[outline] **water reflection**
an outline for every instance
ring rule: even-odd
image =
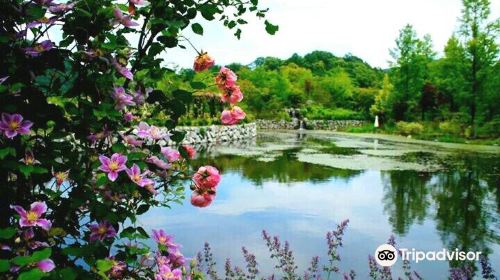
[[[402,247],[424,250],[439,250],[443,248],[466,250],[479,250],[489,254],[493,267],[500,267],[500,198],[500,156],[441,151],[416,153],[421,147],[405,144],[405,149],[411,150],[411,154],[392,152],[393,158],[400,156],[406,161],[438,162],[446,169],[430,172],[407,170],[355,170],[334,168],[300,161],[295,154],[300,153],[313,157],[317,153],[337,154],[348,160],[353,154],[370,153],[377,149],[386,153],[400,144],[336,137],[318,139],[306,134],[299,137],[287,135],[283,137],[274,134],[262,137],[256,142],[245,143],[230,147],[199,147],[200,156],[193,165],[210,164],[220,169],[224,175],[218,190],[218,195],[211,207],[202,209],[194,208],[189,205],[174,206],[172,210],[154,209],[141,220],[150,228],[162,227],[178,236],[179,242],[183,243],[186,254],[193,255],[201,249],[204,241],[211,243],[220,264],[229,256],[236,263],[241,260],[238,248],[245,245],[255,253],[264,273],[272,270],[273,265],[260,238],[260,230],[265,229],[290,241],[300,268],[305,268],[312,256],[319,254],[324,257],[325,247],[324,234],[342,220],[348,217],[351,221],[345,239],[345,249],[341,251],[343,270],[356,269],[361,280],[368,277],[367,256],[393,232]],[[445,278],[450,267],[459,264],[442,262],[423,262],[411,265],[426,279]],[[393,267],[393,275],[402,276],[401,265]],[[357,148],[339,148],[341,143]],[[382,159],[389,156],[376,155]]]
[[[249,157],[229,155],[223,155],[212,157],[210,153],[204,152],[194,163],[195,166],[206,164],[215,166],[223,172],[234,171],[240,172],[243,177],[251,181],[257,186],[262,186],[263,182],[275,181],[280,183],[303,182],[323,182],[333,178],[339,178],[348,179],[362,173],[363,171],[350,170],[326,167],[298,161],[295,154],[302,149],[300,148],[283,150],[280,155],[273,157],[273,160],[264,162],[254,157]]]

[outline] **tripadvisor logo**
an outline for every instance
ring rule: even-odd
[[[388,267],[394,265],[398,259],[398,255],[405,261],[413,261],[417,263],[421,261],[469,261],[478,261],[482,252],[478,251],[474,252],[475,251],[466,252],[456,249],[452,251],[445,249],[437,251],[419,251],[414,248],[410,249],[404,248],[400,248],[399,251],[393,246],[389,244],[383,244],[378,247],[375,252],[375,259],[378,264],[384,267]]]
[[[398,259],[398,255],[397,251],[392,245],[388,244],[382,244],[376,249],[375,254],[375,259],[378,264],[384,267],[388,267],[394,265]]]

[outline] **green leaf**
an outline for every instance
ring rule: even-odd
[[[37,268],[36,268],[29,271],[21,273],[17,279],[18,280],[37,280],[41,279],[44,275],[44,272]]]
[[[104,273],[108,271],[112,268],[113,264],[113,261],[111,260],[97,260],[96,264],[98,272],[104,272]]]
[[[10,265],[8,260],[0,259],[0,273],[8,271],[10,269]]]
[[[191,26],[194,33],[199,35],[203,35],[203,27],[198,23],[193,23],[195,24],[191,24],[193,25]]]
[[[108,183],[109,181],[106,175],[107,174],[102,173],[100,174],[99,174],[97,179],[96,181],[96,185],[99,186],[97,187],[102,186]]]
[[[13,259],[12,258],[12,263],[13,263],[20,266],[24,266],[28,264],[32,263],[32,260],[31,256],[18,256]]]
[[[30,175],[33,171],[33,169],[34,169],[32,165],[19,165],[19,169],[23,174],[26,178],[30,176]]]
[[[164,36],[162,35],[157,38],[158,41],[164,44],[165,47],[171,48],[176,47],[178,43],[178,39],[176,37],[170,36]]]
[[[127,156],[129,161],[137,160],[141,160],[146,157],[146,154],[141,152],[132,152],[134,153],[129,153]]]
[[[112,146],[112,151],[115,153],[124,153],[128,150],[127,149],[123,143],[117,143]]]
[[[188,91],[179,89],[172,91],[172,95],[174,96],[175,100],[178,100],[184,103],[190,103],[192,100],[192,93]]]
[[[227,26],[228,26],[229,29],[231,29],[235,27],[236,26],[236,22],[234,21],[230,21]]]
[[[183,141],[186,134],[186,132],[182,131],[172,131],[171,134],[172,132],[171,140],[177,143],[179,143]]]
[[[28,7],[27,12],[27,13],[31,19],[38,19],[42,18],[45,14],[46,10],[42,8],[44,7],[40,5],[32,5]]]
[[[16,232],[16,229],[11,227],[7,227],[9,228],[1,228],[0,231],[0,239],[9,239],[13,237]]]
[[[135,232],[135,228],[131,227],[128,227],[123,230],[122,230],[120,234],[120,238],[129,238],[129,239],[133,237],[133,235]]]
[[[77,278],[77,273],[73,268],[67,267],[69,268],[60,269],[62,270],[57,271],[57,273],[59,277],[59,279],[69,280],[73,280]]]
[[[137,215],[139,215],[143,214],[149,210],[150,206],[151,205],[145,204],[143,204],[139,206],[136,212]]]
[[[190,82],[190,86],[194,89],[203,89],[207,88],[206,84],[202,82],[192,81],[194,82]]]
[[[0,149],[0,160],[3,160],[6,156],[10,155],[14,157],[16,156],[16,150],[13,148],[11,147],[8,147]]]
[[[46,248],[42,250],[34,252],[31,258],[32,262],[38,262],[42,260],[48,259],[51,256],[52,252],[51,248]]]
[[[265,23],[266,27],[265,28],[268,34],[273,35],[278,31],[279,27],[279,26],[271,24],[270,22],[266,20]]]
[[[220,11],[219,10],[215,4],[205,4],[201,6],[200,7],[200,11],[202,15],[205,19],[210,21],[216,18],[213,16]]]

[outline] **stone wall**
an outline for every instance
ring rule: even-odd
[[[217,125],[198,127],[177,127],[176,130],[185,131],[186,135],[183,144],[213,143],[224,142],[230,142],[253,138],[257,136],[257,127],[255,123],[251,123],[249,124],[236,125],[228,126]]]
[[[302,126],[304,129],[321,130],[330,130],[335,131],[343,128],[352,127],[359,127],[365,125],[367,121],[353,120],[308,120],[300,121],[296,119],[292,121],[287,121],[283,120],[279,121],[273,120],[257,120],[256,124],[259,129],[298,129]]]

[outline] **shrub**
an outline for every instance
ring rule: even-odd
[[[179,145],[185,135],[175,129],[180,117],[186,114],[188,104],[192,103],[193,92],[177,88],[163,90],[157,87],[159,79],[172,70],[165,67],[159,55],[168,48],[181,47],[189,40],[179,34],[188,27],[198,34],[203,34],[203,27],[192,20],[199,14],[208,20],[223,17],[239,26],[246,11],[254,11],[260,19],[267,12],[259,8],[256,1],[132,1],[125,5],[123,1],[99,0],[73,1],[18,1],[2,1],[2,31],[0,35],[0,196],[0,271],[2,279],[153,279],[160,274],[172,273],[177,278],[197,278],[194,270],[190,269],[172,237],[161,230],[149,233],[136,223],[138,217],[153,207],[165,207],[184,198],[184,188],[179,185],[192,175],[189,165],[196,152],[193,147]],[[203,166],[192,178],[200,178],[192,185],[191,204],[199,207],[208,206],[216,195],[214,182],[221,180],[215,167]],[[208,55],[199,51],[193,67],[198,71],[206,70],[215,63]],[[219,86],[226,94],[236,90],[235,81],[230,79],[231,70],[227,69],[225,79],[217,79]],[[266,21],[268,33],[274,33],[277,27]],[[157,241],[154,247],[147,246],[150,237]],[[239,8],[239,14],[227,13],[228,9]],[[175,147],[164,145],[170,139]]]
[[[442,133],[454,135],[460,135],[462,132],[462,128],[460,124],[454,121],[445,121],[440,123],[439,124],[439,129],[440,129]]]
[[[396,123],[396,129],[398,133],[405,135],[417,135],[422,133],[424,129],[423,125],[419,123],[415,122],[407,122],[401,121]]]

